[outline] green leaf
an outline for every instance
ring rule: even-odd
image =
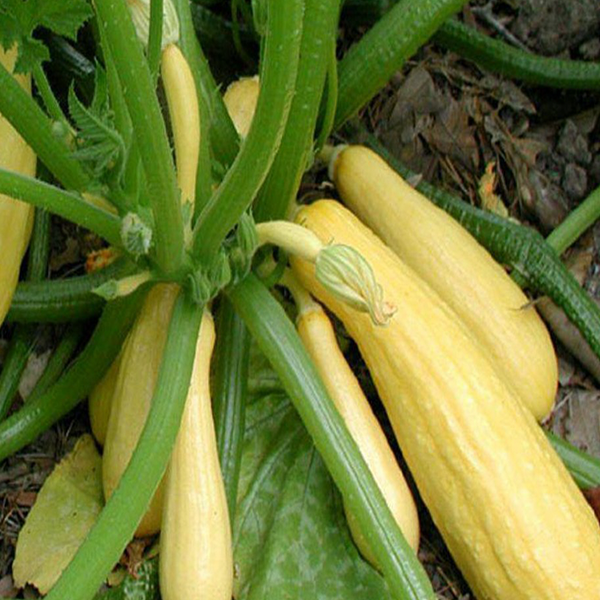
[[[72,452],[64,458],[45,481],[18,537],[15,560],[13,564],[13,575],[16,585],[21,587],[30,582],[43,593],[47,593],[74,555],[94,523],[104,503],[101,474],[101,460],[91,436],[86,434],[78,440]]]
[[[124,580],[117,586],[108,590],[102,591],[95,596],[94,600],[158,600],[160,597],[159,592],[158,569],[158,558],[143,561],[137,570],[134,576],[127,574]]]
[[[114,114],[110,109],[106,74],[100,66],[96,64],[94,97],[89,108],[85,107],[77,97],[72,86],[69,91],[68,101],[70,114],[78,129],[76,137],[77,149],[74,153],[75,158],[86,164],[95,180],[101,182],[110,177],[120,178],[124,162],[125,150],[125,145],[121,136],[114,126]]]
[[[36,65],[49,59],[49,52],[43,43],[32,36],[38,27],[42,27],[74,40],[80,27],[94,14],[86,0],[3,0],[0,4],[0,45],[8,49],[16,42],[19,46],[18,58],[15,67],[15,73],[24,73],[32,71]]]
[[[382,577],[361,558],[351,539],[345,520],[341,498],[310,438],[273,372],[262,357],[255,352],[251,360],[248,406],[246,416],[246,429],[234,533],[234,553],[236,568],[234,594],[237,600],[303,600],[307,598],[357,600],[367,598],[390,599],[389,591]]]

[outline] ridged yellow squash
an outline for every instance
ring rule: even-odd
[[[219,464],[212,414],[209,384],[210,362],[215,339],[214,324],[209,312],[205,312],[202,320],[189,392],[176,442],[167,471],[163,518],[160,543],[159,572],[161,595],[164,600],[202,599],[209,600],[230,600],[232,595],[233,577],[233,563],[230,527],[225,492]]]
[[[31,232],[34,212],[31,205],[0,194],[0,325],[3,322],[10,305],[18,280],[21,261],[26,250]],[[29,176],[36,176],[36,155],[4,117],[0,113],[0,167]],[[16,46],[5,52],[0,46],[0,63],[8,70],[12,72],[17,56]],[[14,75],[18,82],[27,92],[31,94],[31,79],[29,75]]]
[[[371,263],[386,300],[398,308],[387,327],[375,327],[368,316],[358,313],[326,293],[315,279],[313,266],[299,260],[293,260],[294,269],[304,285],[336,313],[357,343],[372,375],[405,458],[421,494],[452,555],[479,600],[586,600],[600,598],[600,530],[595,516],[533,417],[501,378],[460,321],[435,292],[344,207],[333,201],[321,201],[299,211],[296,221],[315,232],[323,241],[352,245]]]
[[[558,378],[557,361],[547,329],[525,295],[487,251],[456,221],[410,186],[377,154],[364,146],[347,146],[338,153],[333,164],[333,179],[345,204],[365,223],[409,266],[436,291],[464,322],[483,347],[499,372],[514,389],[539,421],[547,416],[553,407]]]
[[[103,487],[106,500],[111,496],[130,460],[146,420],[158,375],[173,306],[178,293],[178,287],[173,284],[157,284],[149,292],[123,348],[109,416],[103,455]],[[164,484],[162,481],[136,531],[137,536],[152,535],[160,530],[162,513]]]
[[[419,526],[418,513],[413,497],[384,434],[356,378],[339,347],[332,324],[323,310],[317,303],[313,303],[309,309],[300,311],[297,321],[298,332],[349,431],[360,450],[391,511],[406,539],[416,553],[419,545]],[[377,566],[377,562],[352,513],[346,510],[347,519],[353,538],[364,557],[372,564]]]

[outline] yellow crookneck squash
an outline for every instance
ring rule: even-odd
[[[220,469],[212,414],[209,384],[210,363],[215,337],[214,324],[209,312],[205,310],[199,335],[190,387],[177,439],[167,471],[164,507],[160,543],[159,571],[161,595],[164,600],[177,600],[199,598],[210,600],[231,600],[233,584],[233,564],[230,526],[225,491]]]
[[[0,324],[3,322],[10,305],[18,280],[21,261],[28,245],[32,227],[34,211],[30,205],[0,194]],[[36,155],[4,117],[0,113],[0,167],[29,176],[36,176]],[[0,63],[12,73],[17,55],[16,46],[5,52],[0,46]],[[31,93],[31,76],[18,74],[14,76],[26,92]]]
[[[515,390],[537,419],[541,420],[549,414],[553,406],[558,380],[557,360],[547,329],[528,299],[503,269],[466,229],[407,183],[377,154],[364,146],[346,146],[334,155],[331,167],[334,182],[345,204],[367,225],[452,308],[479,342],[501,375]]]
[[[600,597],[600,527],[590,507],[530,413],[501,378],[463,324],[432,289],[341,204],[331,201],[320,201],[299,211],[295,220],[316,233],[324,242],[347,244],[357,249],[373,268],[386,300],[398,309],[387,327],[375,327],[367,315],[361,314],[330,296],[316,280],[313,265],[292,258],[293,267],[301,282],[341,319],[350,335],[355,339],[370,371],[418,489],[455,560],[479,600],[588,600]]]

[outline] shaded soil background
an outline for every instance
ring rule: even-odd
[[[431,43],[424,47],[362,113],[363,123],[402,161],[427,179],[480,206],[482,185],[493,190],[510,215],[547,234],[600,183],[600,98],[598,94],[567,92],[525,86],[488,73]],[[488,34],[542,55],[600,61],[600,3],[596,0],[495,0],[471,2],[461,18]],[[45,477],[83,431],[89,428],[84,404],[30,446],[4,463],[0,476],[0,597],[13,594],[10,570],[16,537]],[[572,348],[556,343],[560,367],[560,385],[555,409],[547,425],[590,453],[600,456],[600,392],[597,381],[572,357]],[[420,553],[440,598],[465,600],[472,597],[423,509],[423,539]],[[53,225],[52,275],[81,274],[87,253],[98,247],[99,240],[58,219]],[[567,260],[593,297],[600,298],[600,266],[598,259],[600,228],[598,224],[567,253]],[[26,395],[62,330],[43,326],[19,392]],[[354,350],[350,355],[371,398],[377,396]],[[302,191],[305,195],[322,194],[321,173],[307,181]],[[349,28],[342,31],[342,45],[349,45],[363,30]],[[10,328],[4,327],[0,358],[5,350]]]

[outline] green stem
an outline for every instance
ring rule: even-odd
[[[161,57],[162,45],[163,19],[163,0],[151,0],[150,11],[150,20],[148,44],[147,54],[147,58],[152,80],[156,82],[158,75]]]
[[[84,324],[80,322],[76,322],[68,325],[58,345],[52,354],[44,371],[40,378],[26,400],[26,402],[34,402],[42,395],[46,393],[62,374],[80,342],[86,328]]]
[[[38,330],[36,326],[19,324],[15,329],[0,372],[0,421],[4,418],[10,407],[18,388],[20,380],[35,342]],[[28,254],[27,279],[31,281],[41,281],[46,275],[49,250],[50,218],[47,212],[37,209],[35,213],[35,218],[31,241]]]
[[[402,67],[405,61],[411,56],[430,38],[446,19],[461,9],[467,0],[401,0],[354,45],[339,64],[339,98],[335,122],[335,128],[339,127],[369,101],[386,85],[393,74]]]
[[[121,246],[120,225],[120,219],[115,215],[105,211],[89,203],[76,193],[68,192],[54,186],[27,176],[0,168],[0,193],[47,210],[90,230],[96,233],[114,245]]]
[[[208,117],[201,113],[204,122],[202,126],[202,134],[204,137],[206,132],[205,128],[208,124],[210,141],[215,159],[225,170],[233,163],[237,154],[239,146],[239,138],[222,99],[219,89],[213,77],[207,60],[190,25],[191,21],[190,8],[188,0],[173,0],[180,20],[181,33],[180,46],[189,63],[195,78],[197,90],[202,100],[201,104],[208,113]]]
[[[64,141],[59,139],[54,135],[52,126],[53,122],[42,110],[34,100],[21,87],[4,66],[0,65],[0,112],[19,133],[54,176],[65,188],[81,191],[85,190],[89,182],[88,176],[78,162],[71,155],[71,151]]]
[[[145,294],[141,291],[108,304],[88,344],[64,376],[46,392],[27,404],[0,424],[0,462],[30,443],[78,404],[96,385],[117,355],[138,311]]]
[[[546,238],[546,242],[560,255],[564,253],[587,229],[593,225],[600,216],[600,188],[597,188],[575,209],[571,212],[561,224],[554,229],[550,235]]]
[[[206,262],[216,253],[225,237],[251,203],[266,177],[277,151],[284,132],[294,93],[302,32],[304,0],[286,0],[285,4],[277,0],[269,0],[269,10],[260,95],[251,129],[235,161],[220,186],[200,214],[194,229],[193,254]]]
[[[201,308],[191,302],[181,294],[174,307],[162,362],[149,413],[135,450],[118,486],[103,509],[98,519],[68,566],[47,596],[47,600],[91,600],[131,539],[166,469],[171,451],[175,442],[189,387],[202,312]]]
[[[194,206],[195,215],[199,214],[200,210],[205,206],[212,194],[212,174],[210,150],[210,138],[211,128],[210,109],[205,88],[208,84],[203,79],[202,74],[207,67],[196,37],[192,21],[191,10],[191,3],[187,0],[173,0],[179,18],[180,30],[179,46],[187,61],[193,74],[196,88],[200,115],[200,125],[201,129],[200,148],[196,181],[196,196]],[[221,97],[213,80],[212,94]],[[237,148],[237,137],[232,137],[231,148]]]
[[[241,318],[235,313],[231,304],[226,298],[222,298],[217,326],[217,344],[214,355],[214,373],[212,390],[214,420],[221,470],[228,503],[230,524],[234,522],[237,497],[237,492],[243,445],[245,424],[245,413],[249,358],[249,334]]]
[[[578,486],[582,489],[587,489],[600,486],[600,460],[584,452],[579,450],[564,440],[550,432],[545,431],[548,438],[557,453],[566,465]]]
[[[308,165],[313,147],[313,138],[330,56],[334,53],[339,6],[338,0],[306,0],[306,4],[295,93],[281,144],[267,178],[264,183],[255,204],[254,215],[257,221],[284,218],[295,199],[302,176]]]
[[[51,118],[63,124],[70,129],[68,121],[59,104],[52,90],[44,70],[41,64],[39,64],[34,67],[33,74],[34,80],[38,91]]]
[[[91,291],[112,279],[120,279],[136,272],[136,266],[125,259],[119,259],[107,267],[88,275],[42,282],[21,282],[17,287],[6,320],[12,322],[32,323],[47,322],[58,323],[84,320],[98,315],[102,310],[105,304],[104,300]]]
[[[103,29],[120,81],[133,126],[133,131],[146,176],[149,198],[154,218],[156,261],[163,272],[168,275],[180,272],[184,261],[183,223],[172,153],[153,82],[126,3],[121,0],[96,0],[95,4],[99,25]]]
[[[258,345],[276,371],[314,441],[317,448],[351,512],[357,518],[361,531],[368,532],[369,542],[394,597],[400,599],[425,600],[434,598],[432,587],[416,556],[404,538],[362,456],[328,394],[293,325],[282,308],[260,282],[251,274],[228,294],[237,312],[241,315]]]
[[[327,76],[326,100],[322,113],[322,120],[318,137],[315,143],[315,153],[318,154],[326,143],[333,129],[334,125],[338,99],[338,65],[336,55],[335,46],[332,50],[328,65]]]
[[[539,85],[562,89],[593,90],[600,89],[600,63],[559,59],[535,55],[514,47],[498,39],[492,38],[456,20],[452,19],[444,23],[435,36],[435,41],[444,47],[474,62],[489,71],[501,74],[507,77]]]

